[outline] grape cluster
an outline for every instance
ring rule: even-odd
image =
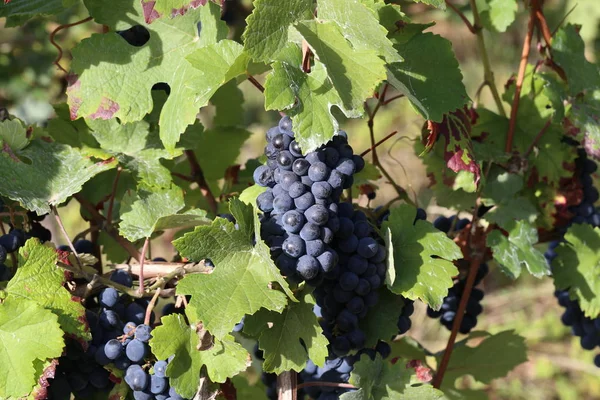
[[[583,349],[588,350],[592,350],[596,347],[600,347],[600,317],[592,318],[586,317],[580,307],[578,301],[570,299],[568,290],[559,290],[554,293],[560,305],[566,309],[561,317],[562,324],[570,327],[574,336],[580,337],[580,344]],[[597,354],[594,359],[594,364],[600,368],[600,354]]]
[[[51,240],[51,232],[39,223],[45,216],[38,216],[34,213],[29,212],[28,215],[30,222],[30,228],[27,232],[21,229],[13,228],[6,234],[0,236],[0,281],[6,281],[10,279],[11,275],[11,270],[5,263],[9,254],[17,252],[19,248],[23,246],[27,240],[33,237],[38,238],[42,243]]]
[[[449,289],[447,296],[443,299],[443,303],[440,310],[435,310],[429,307],[427,309],[427,315],[431,318],[435,319],[439,318],[442,325],[451,331],[457,313],[466,282],[466,277],[455,280],[453,287]],[[458,332],[465,334],[469,333],[477,324],[477,318],[483,310],[481,303],[485,294],[481,289],[473,288],[469,297],[463,318]],[[447,234],[463,230],[470,223],[469,219],[464,218],[459,220],[457,216],[446,217],[440,216],[433,222],[433,226]],[[474,284],[475,287],[482,281],[489,272],[489,267],[485,262],[479,265]],[[464,266],[468,269],[468,264]]]
[[[427,315],[431,318],[439,318],[442,325],[451,330],[457,313],[466,281],[466,277],[456,281],[453,287],[449,289],[448,294],[444,299],[440,310],[436,311],[428,306]],[[459,330],[460,333],[467,334],[476,326],[478,316],[483,310],[481,303],[485,293],[480,289],[473,288],[469,297],[463,318]],[[489,271],[487,264],[481,263],[477,272],[474,285],[479,284]]]
[[[270,248],[272,257],[283,275],[296,282],[305,281],[312,285],[318,285],[326,275],[334,274],[338,261],[338,254],[332,247],[334,235],[347,229],[352,229],[353,221],[339,218],[338,203],[343,190],[353,185],[353,174],[364,168],[364,161],[360,156],[354,155],[344,132],[339,132],[330,142],[316,150],[304,155],[294,137],[290,117],[283,117],[277,127],[270,128],[266,134],[267,142],[265,149],[268,164],[258,167],[254,172],[254,179],[257,184],[268,188],[257,199],[257,205],[263,213],[261,228],[262,237]],[[353,235],[348,240],[357,239]],[[346,246],[354,246],[349,241]]]
[[[405,299],[403,308],[397,324],[399,334],[403,334],[407,332],[411,328],[412,324],[410,317],[414,311],[414,301]]]

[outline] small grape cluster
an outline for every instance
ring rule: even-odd
[[[397,324],[399,334],[403,334],[407,332],[411,328],[412,324],[410,317],[414,312],[414,301],[405,299],[403,308]]]
[[[23,246],[27,240],[33,237],[38,238],[42,243],[51,240],[51,232],[40,224],[40,221],[46,216],[38,216],[34,213],[28,212],[28,217],[30,221],[30,227],[28,231],[25,231],[21,229],[13,228],[6,234],[0,236],[0,281],[6,281],[10,279],[11,275],[11,270],[5,263],[9,254],[17,252],[19,248]],[[0,205],[0,210],[3,208]]]
[[[262,213],[261,235],[271,250],[271,255],[281,272],[292,281],[303,281],[316,286],[321,282],[325,275],[333,273],[337,265],[338,255],[331,245],[335,234],[346,228],[338,217],[338,203],[343,190],[352,186],[354,173],[360,171],[364,166],[364,161],[360,156],[354,155],[344,132],[338,132],[330,142],[316,150],[304,155],[294,137],[290,117],[283,117],[277,127],[270,128],[266,134],[267,142],[265,149],[268,164],[258,167],[254,172],[254,179],[257,184],[268,189],[257,197],[257,204]]]
[[[436,311],[429,307],[427,309],[427,315],[431,318],[435,319],[439,318],[442,325],[451,331],[455,319],[464,289],[466,281],[466,277],[456,281],[453,287],[449,289],[448,294],[443,300],[443,303],[440,309]],[[459,330],[460,333],[467,334],[477,325],[477,317],[482,313],[483,309],[481,302],[485,294],[481,289],[473,288],[469,297],[463,318]],[[474,285],[479,284],[489,271],[487,264],[483,263],[479,266],[475,280]]]
[[[580,337],[580,344],[583,349],[588,350],[593,350],[596,346],[600,347],[600,317],[592,318],[586,317],[580,307],[578,301],[570,299],[568,290],[559,290],[554,293],[560,305],[566,309],[561,317],[561,322],[566,326],[570,327],[574,336]],[[600,354],[597,354],[594,359],[594,364],[600,368]]]
[[[427,309],[427,314],[430,318],[439,319],[442,325],[451,331],[453,326],[466,282],[466,277],[455,280],[453,287],[449,289],[447,296],[444,298],[440,310],[435,310],[429,307]],[[473,288],[469,297],[463,318],[458,332],[465,334],[469,333],[477,324],[477,317],[482,313],[483,309],[481,303],[485,294],[481,289]],[[463,230],[470,222],[467,218],[460,219],[456,216],[447,217],[441,216],[434,221],[433,226],[447,234]],[[474,284],[475,287],[482,281],[489,272],[489,267],[485,262],[479,265]]]

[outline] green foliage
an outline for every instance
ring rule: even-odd
[[[311,360],[317,365],[323,365],[328,354],[327,347],[328,342],[323,333],[316,316],[313,311],[314,301],[311,295],[306,294],[297,302],[288,304],[286,308],[280,313],[262,309],[252,316],[246,319],[244,332],[258,337],[259,348],[264,352],[263,371],[279,374],[285,371],[293,370],[300,372],[306,366],[306,361]]]
[[[440,399],[444,397],[442,392],[428,385],[415,383],[416,379],[411,374],[402,361],[398,361],[393,365],[382,359],[380,355],[376,356],[375,360],[371,360],[367,355],[362,355],[359,362],[354,365],[354,369],[351,374],[350,383],[360,388],[356,391],[352,391],[344,394],[339,399],[346,400],[389,400],[396,399],[400,400],[419,399],[431,400]]]
[[[451,241],[446,235],[433,227],[430,223],[421,220],[415,221],[416,209],[408,205],[402,205],[392,210],[388,220],[383,225],[383,229],[388,238],[391,251],[388,255],[389,266],[386,282],[391,291],[413,300],[418,298],[422,300],[434,309],[439,309],[448,290],[453,284],[452,277],[456,275],[458,271],[451,261],[462,258],[462,254],[458,246]]]
[[[565,235],[565,242],[560,243],[556,250],[557,256],[552,262],[555,284],[558,289],[568,289],[571,297],[577,299],[581,308],[588,317],[595,318],[600,312],[600,282],[597,271],[600,260],[600,228],[594,228],[587,224],[573,224]]]
[[[526,197],[518,196],[524,185],[523,178],[519,175],[503,172],[489,179],[483,192],[482,203],[487,206],[493,206],[495,207],[483,216],[487,221],[498,224],[502,228],[507,229],[513,221],[523,220],[533,224],[537,217],[537,210]]]
[[[480,10],[481,20],[485,28],[491,31],[505,32],[510,25],[514,22],[518,8],[517,0],[485,0],[483,1],[477,1],[478,5],[483,5],[483,7],[479,7]]]
[[[27,396],[34,386],[41,372],[35,370],[34,363],[61,356],[63,346],[62,331],[59,325],[57,316],[36,302],[21,298],[7,298],[0,306],[0,354],[3,361],[0,365],[0,398],[12,397],[17,398]]]
[[[502,268],[502,271],[515,280],[520,276],[523,266],[533,275],[537,277],[541,277],[550,273],[547,263],[542,253],[532,246],[538,241],[538,235],[536,230],[531,224],[526,221],[511,221],[503,225],[508,234],[506,237],[500,230],[493,230],[488,236],[487,243],[491,248],[494,254],[494,258]]]
[[[215,265],[215,271],[208,275],[188,275],[178,284],[178,293],[192,295],[191,303],[196,313],[195,320],[201,320],[206,328],[219,339],[224,338],[241,319],[246,314],[253,314],[261,308],[279,312],[283,311],[287,303],[287,297],[294,298],[288,287],[287,283],[280,274],[270,256],[268,247],[260,240],[255,246],[251,245],[254,226],[247,223],[244,217],[256,218],[252,206],[243,204],[238,200],[232,200],[230,206],[240,228],[236,230],[233,224],[222,218],[216,218],[210,226],[201,226],[173,242],[182,256],[198,261],[209,257]],[[270,287],[273,281],[283,288],[285,293]],[[236,207],[239,213],[234,212]]]

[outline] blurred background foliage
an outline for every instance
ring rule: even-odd
[[[593,366],[593,353],[582,350],[577,340],[560,321],[561,310],[552,294],[554,289],[550,280],[541,281],[527,275],[513,283],[492,266],[492,272],[483,283],[486,292],[483,315],[477,328],[494,332],[512,328],[528,339],[529,361],[519,367],[506,378],[494,381],[488,390],[489,399],[600,399],[600,369]],[[84,6],[77,3],[67,11],[47,19],[37,18],[19,27],[9,27],[11,23],[0,17],[0,107],[7,107],[11,113],[31,124],[43,124],[54,115],[53,105],[65,101],[66,78],[64,73],[53,64],[59,51],[50,43],[50,35],[57,27],[84,19],[88,16]],[[397,130],[397,135],[378,148],[380,158],[399,184],[428,211],[430,221],[441,215],[452,215],[455,211],[438,207],[429,189],[424,167],[413,149],[414,142],[420,139],[423,120],[411,110],[407,100],[399,99],[386,106],[378,114],[374,124],[377,139]],[[486,88],[476,100],[476,92],[483,80],[483,70],[475,38],[452,10],[443,11],[406,1],[396,1],[415,22],[437,22],[429,30],[450,40],[462,69],[464,82],[472,99],[495,111],[491,95]],[[564,21],[582,25],[581,33],[586,43],[586,57],[594,63],[600,56],[600,0],[546,0],[545,14],[552,31]],[[502,89],[508,79],[516,73],[527,23],[527,13],[523,2],[519,0],[519,13],[515,22],[503,33],[484,32],[498,87]],[[241,86],[245,99],[245,124],[254,134],[244,144],[238,163],[242,165],[261,155],[266,129],[274,124],[279,117],[277,113],[264,111],[262,94],[246,81]],[[425,307],[417,306],[409,334],[434,353],[444,348],[449,332],[436,321],[425,317]],[[60,64],[68,70],[71,48],[83,38],[102,32],[103,27],[92,21],[59,31],[55,39],[65,51]],[[251,0],[226,0],[223,18],[230,24],[232,37],[239,38],[243,30],[245,17],[251,12]],[[364,120],[347,120],[343,128],[348,131],[351,143],[359,152],[369,147],[368,126]],[[71,238],[87,228],[79,215],[79,207],[75,204],[67,204],[60,210]],[[391,200],[395,195],[389,184],[380,179],[376,198],[370,201],[362,194],[358,200],[361,205],[375,207]],[[174,255],[166,235],[152,242],[152,256],[170,258]],[[458,0],[453,2],[470,19],[472,14],[467,0]],[[199,114],[201,121],[215,111],[208,107]],[[474,386],[467,378],[459,383],[466,388]],[[59,234],[47,217],[45,222],[60,239]]]

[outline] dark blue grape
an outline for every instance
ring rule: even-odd
[[[295,210],[290,210],[285,213],[282,218],[282,223],[283,227],[287,232],[292,233],[299,233],[303,226],[305,221],[304,216]]]
[[[308,280],[312,279],[316,277],[319,271],[320,267],[318,262],[316,258],[308,255],[303,255],[305,256],[300,257],[297,264],[297,272],[303,279]]]
[[[296,235],[289,235],[284,241],[282,245],[282,250],[289,256],[294,258],[298,258],[306,253],[306,249],[304,240],[300,236]]]
[[[257,205],[260,210],[264,212],[269,212],[273,211],[273,203],[274,199],[272,191],[266,191],[262,193],[257,197]]]
[[[145,343],[137,339],[133,339],[126,347],[126,354],[129,359],[133,362],[139,362],[144,359],[147,353],[147,347]],[[143,389],[138,389],[141,390]]]
[[[308,208],[305,212],[305,216],[308,222],[313,223],[320,226],[324,226],[328,221],[329,215],[328,211],[323,205],[316,204]]]

